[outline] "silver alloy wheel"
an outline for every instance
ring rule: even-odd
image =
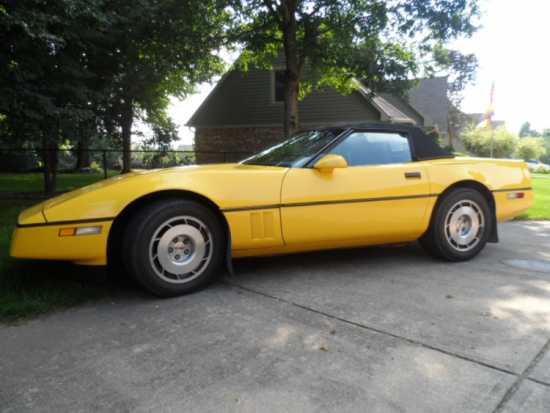
[[[195,217],[189,216],[178,216],[165,221],[155,232],[150,242],[149,249],[149,257],[151,265],[158,276],[165,281],[178,284],[190,282],[200,276],[212,258],[213,248],[213,239],[209,229],[202,221]]]
[[[477,203],[471,200],[461,200],[453,205],[450,209],[445,220],[445,235],[448,242],[454,249],[463,252],[467,252],[473,249],[480,241],[485,227],[483,211]]]

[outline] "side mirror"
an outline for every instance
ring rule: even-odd
[[[337,168],[347,168],[348,164],[344,157],[340,155],[332,154],[327,154],[317,161],[313,167],[317,170],[324,172],[331,172]]]

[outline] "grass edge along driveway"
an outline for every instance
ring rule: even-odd
[[[524,214],[515,219],[520,220],[550,220],[550,174],[532,174],[532,184],[535,198],[533,206]]]
[[[104,282],[97,282],[92,273],[87,276],[87,269],[62,262],[28,261],[11,259],[8,255],[11,235],[19,212],[31,204],[19,202],[0,201],[0,322],[12,322],[23,318],[48,312],[55,309],[70,307],[89,300],[106,296],[111,288]]]

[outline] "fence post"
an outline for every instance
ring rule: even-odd
[[[108,178],[107,163],[107,155],[106,150],[103,150],[102,156],[103,160],[104,180]]]

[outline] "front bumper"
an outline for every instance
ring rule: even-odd
[[[70,228],[89,227],[91,224],[85,222],[79,223],[43,223],[17,226],[12,235],[10,251],[10,256],[15,258],[71,261],[82,265],[107,265],[107,241],[112,221],[99,221],[92,224],[100,227],[102,231],[98,234],[67,236],[60,236],[60,230]]]

